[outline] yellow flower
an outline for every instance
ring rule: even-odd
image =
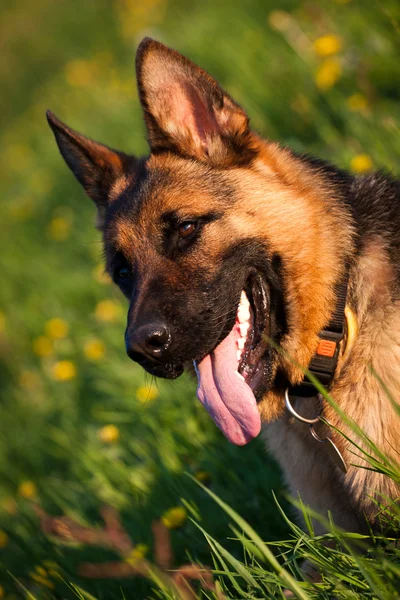
[[[40,575],[44,577],[47,577],[48,573],[47,573],[46,569],[39,565],[37,566],[35,566],[35,571]]]
[[[268,16],[268,22],[271,28],[275,29],[282,32],[287,30],[290,28],[292,19],[291,15],[287,12],[279,10],[271,12]]]
[[[150,384],[150,385],[138,387],[136,391],[136,397],[140,402],[144,404],[149,403],[155,400],[159,396],[159,392],[155,384]]]
[[[2,530],[0,530],[0,548],[4,548],[8,543],[8,538],[9,540],[7,533]]]
[[[92,338],[85,343],[84,348],[84,353],[87,358],[92,361],[97,361],[103,358],[105,354],[106,347],[103,341],[97,338]]]
[[[313,47],[315,52],[318,56],[325,57],[331,56],[338,53],[342,48],[342,42],[340,38],[336,36],[331,34],[320,37],[314,41]]]
[[[99,264],[93,269],[92,274],[93,278],[99,283],[102,284],[110,284],[111,282],[110,278],[107,273],[105,273],[103,264]]]
[[[128,563],[133,565],[139,561],[143,559],[148,552],[149,548],[147,545],[143,544],[138,544],[133,549],[126,557],[125,559]]]
[[[55,241],[64,241],[69,237],[71,230],[72,225],[71,221],[63,217],[59,216],[60,217],[54,217],[50,222],[47,229],[47,233],[49,238]]]
[[[161,519],[163,524],[169,529],[174,529],[182,527],[185,522],[187,518],[187,511],[184,507],[178,506],[168,509],[163,515]]]
[[[14,515],[16,514],[18,509],[16,501],[11,497],[6,497],[2,502],[2,506],[6,512],[10,514],[10,515]]]
[[[331,58],[323,61],[318,69],[315,77],[316,81],[317,87],[322,90],[327,90],[334,86],[340,77],[342,72],[340,62],[335,58]]]
[[[373,163],[371,158],[366,154],[360,154],[356,156],[351,160],[350,166],[353,171],[357,173],[361,173],[369,171],[373,168]]]
[[[20,484],[20,485],[18,489],[18,494],[24,498],[29,499],[35,497],[37,494],[37,488],[34,482],[30,481],[25,481]]]
[[[68,84],[72,87],[84,87],[91,83],[93,79],[95,72],[95,63],[85,60],[73,60],[66,65],[65,70],[65,77]]]
[[[121,306],[116,302],[112,300],[103,300],[97,304],[95,311],[95,315],[97,320],[105,322],[115,322],[118,318],[121,313]]]
[[[347,100],[347,104],[350,110],[357,112],[364,112],[367,110],[368,106],[368,102],[364,95],[360,94],[361,93],[357,93],[350,96]]]
[[[63,319],[57,318],[53,318],[48,321],[45,325],[45,331],[48,337],[52,339],[61,339],[66,337],[68,333],[69,328],[67,323]]]
[[[204,470],[199,470],[194,474],[194,478],[200,482],[206,485],[211,482],[211,474]]]
[[[33,349],[34,353],[41,357],[50,356],[53,352],[53,346],[52,342],[48,337],[44,336],[38,336],[33,342]]]
[[[99,439],[104,443],[111,444],[117,442],[119,438],[120,434],[119,430],[114,424],[109,424],[99,429],[98,434]]]
[[[52,366],[52,375],[55,380],[62,381],[67,381],[71,380],[76,377],[76,368],[73,362],[69,360],[64,360],[58,361]]]

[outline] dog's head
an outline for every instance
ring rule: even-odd
[[[349,239],[336,231],[341,217],[331,199],[332,185],[319,169],[298,159],[276,144],[265,142],[250,130],[248,117],[239,105],[204,71],[179,54],[148,38],[140,44],[137,56],[137,79],[151,153],[147,158],[139,159],[114,150],[74,132],[49,112],[47,116],[65,161],[97,206],[99,227],[103,234],[108,271],[130,302],[125,340],[128,355],[155,376],[175,378],[194,362],[199,381],[198,396],[226,436],[234,443],[244,444],[260,432],[260,414],[266,419],[276,418],[282,410],[282,386],[298,382],[316,347],[318,331],[326,324],[332,310],[334,284],[341,272],[343,250]],[[295,362],[288,361],[269,343],[272,338]]]

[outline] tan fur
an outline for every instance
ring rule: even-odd
[[[384,391],[370,369],[370,365],[389,387],[395,398],[400,394],[400,329],[399,306],[391,302],[389,292],[392,277],[385,249],[378,240],[370,240],[352,271],[350,285],[350,302],[359,299],[357,313],[359,333],[347,362],[342,365],[331,394],[340,407],[371,439],[381,451],[395,460],[399,458],[399,420]],[[365,461],[349,442],[333,431],[332,438],[340,448],[349,468],[346,475],[334,467],[323,447],[311,437],[308,427],[285,414],[282,418],[266,426],[263,432],[268,445],[282,466],[292,495],[300,494],[302,500],[318,512],[326,514],[327,506],[332,513],[336,524],[348,530],[365,530],[365,524],[361,518],[364,511],[370,523],[374,523],[379,509],[373,499],[386,504],[386,497],[394,501],[400,497],[400,488],[389,478],[362,468],[355,468],[352,464],[367,466]],[[341,420],[335,411],[326,404],[324,414],[332,424],[366,449],[366,445]],[[316,414],[316,405],[308,406],[309,401],[299,398],[295,408],[302,414],[312,416]],[[317,531],[323,532],[323,527],[317,524]]]
[[[118,198],[127,188],[130,183],[131,183],[132,179],[125,174],[121,175],[113,184],[111,188],[108,196],[109,198],[109,202],[112,202]]]

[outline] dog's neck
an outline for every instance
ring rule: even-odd
[[[308,367],[308,373],[320,383],[325,388],[329,390],[335,377],[338,363],[340,356],[343,355],[345,345],[348,338],[346,334],[348,328],[346,320],[346,301],[348,292],[349,276],[349,269],[347,266],[341,279],[336,286],[336,302],[334,310],[329,322],[324,329],[319,332],[319,342],[315,353]],[[318,391],[312,381],[306,376],[302,382],[290,388],[290,395],[304,397],[308,397],[316,395]]]

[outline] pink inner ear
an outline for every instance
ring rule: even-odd
[[[208,106],[206,101],[197,89],[189,83],[185,82],[173,83],[162,91],[163,101],[163,107],[166,112],[164,118],[167,124],[166,128],[171,133],[180,135],[187,137],[188,131],[194,143],[199,149],[203,149],[207,144],[207,139],[217,134],[219,130],[218,125],[213,110]]]

